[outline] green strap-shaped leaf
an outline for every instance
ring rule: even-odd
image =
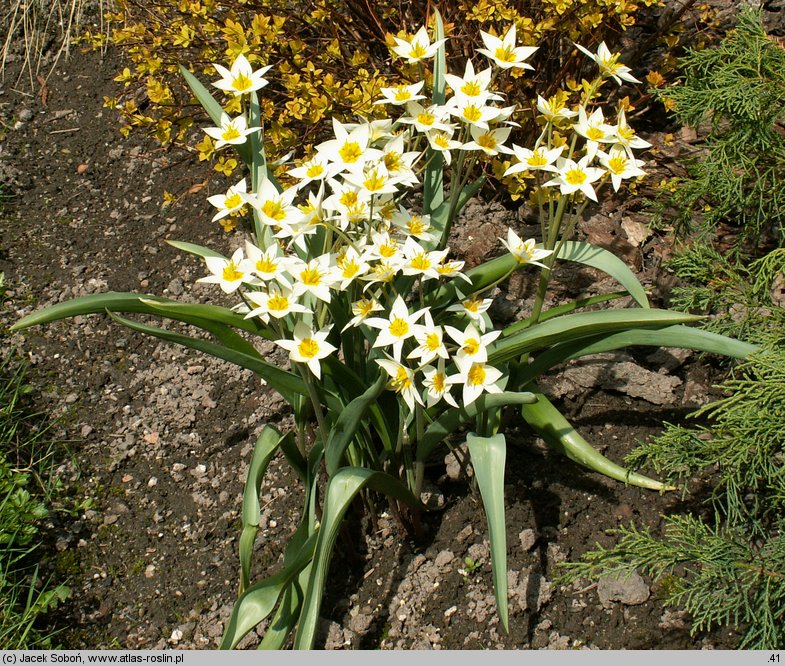
[[[523,392],[504,392],[500,393],[483,394],[467,407],[451,408],[445,411],[429,425],[417,444],[416,458],[417,462],[425,462],[434,448],[442,442],[448,436],[456,432],[461,425],[476,417],[478,413],[495,408],[511,405],[518,405],[536,401],[536,397],[533,393]]]
[[[303,609],[294,643],[295,649],[312,649],[316,633],[326,576],[336,538],[345,513],[356,494],[365,486],[405,503],[415,509],[421,509],[422,505],[397,479],[385,473],[362,468],[343,467],[330,479],[325,493],[323,514],[310,578],[305,593]]]
[[[224,110],[220,103],[215,99],[210,91],[190,72],[185,67],[181,65],[179,69],[181,74],[201,105],[208,114],[215,125],[220,127],[221,119]],[[247,141],[243,144],[233,146],[245,164],[251,164],[251,152],[250,143]]]
[[[376,382],[372,385],[361,395],[348,403],[338,416],[330,430],[325,452],[325,462],[328,475],[333,476],[336,472],[343,458],[345,452],[363,421],[366,412],[370,406],[378,397],[384,389],[387,383],[387,377],[381,374]]]
[[[505,630],[509,632],[508,607],[506,525],[504,498],[504,479],[506,456],[506,443],[504,435],[499,433],[489,437],[482,437],[471,433],[467,435],[467,444],[480,492],[488,524],[495,598],[500,619]]]
[[[263,580],[247,589],[238,599],[234,607],[221,642],[220,649],[233,649],[245,635],[267,617],[274,609],[283,591],[299,573],[305,567],[310,563],[314,555],[316,545],[318,538],[318,533],[312,535],[304,544],[295,558],[278,573]]]
[[[196,244],[184,241],[166,240],[168,244],[175,248],[203,258],[210,257],[216,257],[226,259],[226,257],[220,253],[209,248]]]
[[[592,296],[584,299],[580,299],[562,304],[548,309],[542,312],[538,319],[538,323],[549,319],[571,313],[577,310],[601,303],[621,298],[627,296],[628,292],[624,291],[622,292],[611,292]],[[508,337],[520,331],[530,327],[534,320],[530,317],[519,321],[503,329],[502,333],[502,337]]]
[[[369,415],[375,430],[386,450],[391,451],[395,446],[397,435],[398,404],[396,399],[386,400],[381,395],[379,400],[371,402],[369,406]],[[343,394],[353,398],[359,396],[359,388],[367,383],[349,367],[343,363],[333,354],[325,359],[323,366],[326,375],[330,377],[340,387]],[[389,408],[384,410],[386,404]]]
[[[634,300],[643,308],[650,308],[646,292],[631,269],[619,258],[611,252],[587,242],[575,241],[566,241],[562,245],[557,255],[559,259],[580,263],[600,270],[617,280],[627,291]]]
[[[561,343],[601,334],[610,334],[622,331],[643,328],[660,328],[675,324],[698,321],[701,317],[682,313],[656,309],[630,308],[632,309],[614,309],[570,314],[543,322],[496,342],[489,350],[489,362],[494,365],[517,358],[526,353],[545,348]]]
[[[423,179],[423,190],[424,212],[430,214],[444,202],[443,177],[444,165],[444,159],[440,151],[435,151],[429,146],[426,150],[426,167]],[[432,88],[432,103],[440,106],[445,103],[445,96],[446,84],[445,80],[446,66],[446,57],[445,46],[443,43],[437,50],[434,60]],[[435,39],[439,40],[445,37],[442,18],[438,10],[434,10],[434,18],[436,30]]]
[[[553,367],[569,360],[634,346],[645,346],[682,348],[742,359],[759,350],[757,346],[697,328],[680,325],[675,325],[660,329],[635,329],[609,335],[600,335],[557,345],[543,352],[520,372],[520,386],[525,385]]]
[[[465,276],[471,280],[470,284],[461,279],[454,279],[439,288],[435,293],[432,304],[433,308],[442,308],[454,304],[460,297],[459,293],[468,296],[493,284],[511,272],[522,266],[513,255],[509,253],[483,263],[466,271]]]
[[[14,331],[80,315],[104,313],[108,310],[117,312],[140,313],[155,315],[161,315],[152,305],[175,303],[176,302],[162,297],[123,292],[107,292],[109,293],[88,295],[52,305],[27,315],[14,324],[10,330]]]
[[[131,329],[203,352],[215,357],[229,361],[241,367],[251,370],[264,379],[288,401],[293,394],[307,395],[307,390],[301,378],[293,373],[281,369],[257,357],[204,340],[150,326],[121,317],[109,311],[109,316],[116,321]]]
[[[241,580],[240,589],[241,593],[250,586],[250,574],[251,558],[256,535],[258,531],[261,510],[259,496],[263,479],[270,462],[278,451],[281,442],[284,437],[274,428],[270,426],[265,426],[257,439],[248,471],[244,488],[242,510],[242,519],[243,527],[240,539],[239,550],[241,569]],[[285,436],[291,438],[293,434],[289,433]]]
[[[225,345],[252,356],[261,357],[253,345],[230,329],[232,327],[247,331],[268,338],[273,337],[270,332],[260,328],[257,322],[245,319],[239,314],[220,306],[201,304],[186,304],[155,296],[111,292],[80,297],[45,308],[23,318],[13,326],[12,331],[80,315],[95,314],[104,314],[108,311],[112,312],[137,313],[161,316],[197,326],[214,334]]]
[[[201,105],[216,125],[220,125],[221,116],[224,111],[221,105],[213,96],[207,88],[189,71],[185,67],[181,65],[179,69],[181,74]]]
[[[611,461],[594,449],[574,428],[551,402],[541,393],[537,393],[537,402],[522,405],[521,410],[522,415],[527,422],[543,439],[550,447],[574,461],[592,470],[619,481],[644,488],[655,490],[673,490],[674,488],[639,474],[631,472]]]
[[[253,192],[258,192],[262,184],[266,180],[272,183],[279,193],[283,189],[268,166],[264,145],[263,127],[260,104],[256,92],[252,91],[250,96],[249,111],[249,127],[260,127],[259,131],[250,134],[248,145],[250,146],[249,159],[246,163],[251,176],[251,187]],[[272,228],[263,222],[260,211],[254,206],[252,210],[254,225],[254,237],[257,244],[263,248],[267,247],[275,241]],[[242,153],[238,150],[238,154],[242,157]]]
[[[256,318],[246,319],[243,315],[228,308],[211,304],[182,303],[174,301],[149,300],[146,296],[139,299],[144,303],[149,304],[153,309],[155,314],[169,318],[187,322],[192,319],[207,320],[223,324],[272,340],[278,337],[273,331],[259,324]],[[102,308],[101,313],[105,310],[110,308]]]
[[[279,650],[283,648],[289,636],[296,626],[301,611],[303,598],[301,587],[294,579],[285,589],[275,613],[257,649],[262,650]],[[310,569],[305,567],[300,575],[306,572]]]

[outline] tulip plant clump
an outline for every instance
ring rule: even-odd
[[[536,100],[541,131],[535,145],[520,147],[513,142],[517,109],[505,105],[493,82],[513,69],[527,69],[535,48],[517,45],[514,26],[501,37],[482,33],[487,68],[467,60],[461,75],[446,72],[444,29],[437,13],[433,41],[424,26],[409,39],[395,38],[394,55],[421,66],[422,81],[383,90],[376,103],[390,108],[390,118],[346,124],[333,119],[332,136],[285,173],[293,184],[283,188],[266,163],[259,97],[269,66],[255,71],[242,55],[228,67],[214,65],[221,78],[213,84],[244,110],[232,118],[203,84],[183,68],[182,73],[216,126],[205,128],[217,148],[232,147],[247,166],[247,177],[210,199],[217,220],[245,214],[251,236],[228,257],[189,242],[171,241],[174,246],[202,257],[207,268],[200,282],[211,283],[236,299],[234,307],[182,303],[149,295],[110,293],[79,298],[27,316],[16,328],[90,312],[106,312],[129,328],[197,349],[254,371],[292,405],[296,430],[283,434],[268,426],[262,429],[251,461],[244,495],[240,594],[222,642],[229,648],[263,621],[268,621],[261,647],[279,648],[292,638],[295,648],[313,647],[324,586],[335,541],[347,509],[358,493],[373,511],[374,492],[386,495],[403,529],[419,532],[424,466],[439,445],[451,445],[462,426],[487,518],[498,612],[504,628],[508,623],[504,498],[505,422],[521,416],[547,443],[574,460],[620,481],[658,490],[660,483],[617,466],[592,449],[538,389],[538,376],[566,360],[632,345],[681,346],[744,358],[754,347],[684,325],[697,317],[650,308],[645,291],[628,268],[610,252],[570,238],[578,218],[603,187],[617,189],[644,173],[634,151],[648,146],[627,123],[623,110],[610,113],[596,102],[606,82],[636,81],[603,43],[595,53],[579,46],[600,68],[573,107],[556,98]],[[500,242],[508,252],[468,271],[447,245],[450,230],[463,206],[481,188],[484,162],[499,155],[510,157],[507,175],[520,174],[530,179],[539,208],[543,240],[521,239],[512,228]],[[282,452],[302,482],[305,496],[301,522],[289,540],[280,569],[257,582],[251,579],[251,560],[259,522],[259,491],[270,460]],[[545,297],[556,261],[579,262],[607,272],[624,290],[544,309]],[[488,316],[493,290],[516,270],[537,271],[538,287],[529,317],[500,330]],[[116,314],[143,313],[182,321],[213,334],[211,339],[165,330]],[[278,367],[261,356],[253,338],[271,340],[288,353],[288,367]],[[630,295],[630,307],[600,310],[592,305]]]

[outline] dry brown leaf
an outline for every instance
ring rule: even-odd
[[[647,239],[650,234],[649,228],[645,225],[636,221],[630,217],[624,217],[621,222],[621,226],[630,243],[635,246],[639,246]]]

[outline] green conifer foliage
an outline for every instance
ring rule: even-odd
[[[785,49],[765,32],[759,10],[747,7],[739,11],[736,28],[714,48],[690,51],[680,60],[683,78],[670,88],[652,90],[652,94],[666,103],[681,123],[696,128],[708,124],[709,134],[699,155],[687,163],[688,174],[671,185],[655,207],[660,220],[674,222],[680,231],[695,231],[711,235],[720,221],[727,221],[740,227],[737,249],[747,241],[755,241],[765,232],[774,233],[781,245],[785,237],[785,135],[782,124],[785,113]]]

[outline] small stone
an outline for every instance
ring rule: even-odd
[[[426,487],[421,494],[420,499],[429,509],[440,509],[444,507],[446,502],[444,494],[437,487],[428,485],[430,487]]]
[[[170,643],[177,643],[181,640],[183,636],[183,632],[179,628],[173,630],[169,640]]]
[[[534,547],[536,543],[537,537],[535,532],[532,528],[527,528],[519,533],[519,537],[523,550],[527,552],[531,551]]]
[[[619,602],[625,605],[641,605],[650,597],[650,588],[636,571],[631,572],[619,572],[602,577],[598,583],[598,595],[603,608],[611,608],[614,602]]]
[[[154,565],[150,564],[145,569],[144,573],[145,577],[149,579],[154,577],[156,571],[156,567]]]
[[[621,502],[623,503],[618,504],[614,510],[613,513],[615,519],[620,521],[627,520],[631,518],[633,514],[633,510],[630,504],[625,502]]]
[[[454,559],[454,552],[447,550],[442,550],[436,557],[434,563],[439,568],[443,568],[450,564]]]
[[[472,536],[473,532],[473,527],[470,525],[468,525],[457,534],[456,538],[459,543],[465,542],[468,538]]]
[[[450,618],[457,612],[458,608],[454,605],[444,611],[444,617],[449,619]]]
[[[672,610],[667,610],[661,617],[657,627],[667,631],[672,630],[680,630],[685,629],[688,625],[688,615],[687,611],[681,610],[674,611]]]
[[[183,282],[180,278],[172,279],[167,287],[167,290],[171,295],[176,296],[182,295],[184,290],[183,286]]]
[[[33,118],[34,114],[32,110],[27,108],[23,108],[18,111],[17,116],[18,120],[25,122],[29,122]]]
[[[158,480],[157,477],[153,476],[148,480],[147,485],[150,489],[154,487],[158,484]]]

